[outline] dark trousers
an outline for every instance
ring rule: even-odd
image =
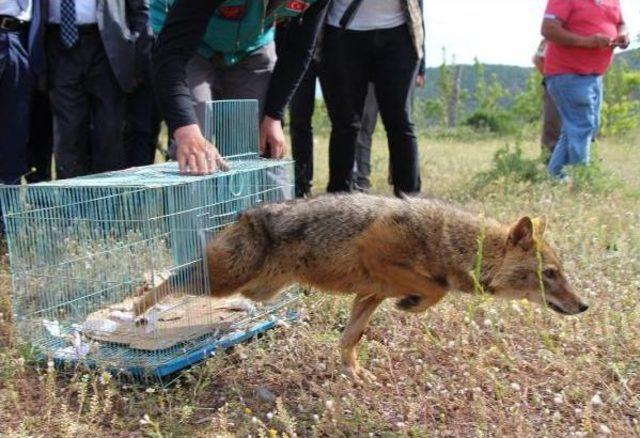
[[[160,121],[159,112],[155,101],[150,78],[139,85],[127,96],[126,105],[126,112],[124,132],[124,146],[127,157],[127,167],[140,166],[152,164],[155,160],[155,156],[160,128]]]
[[[315,107],[315,100],[316,82],[317,74],[314,61],[312,62],[297,89],[290,103],[290,129],[292,148],[292,155],[295,162],[295,191],[296,197],[302,197],[310,195],[313,177],[313,133],[312,120]]]
[[[0,30],[0,183],[7,184],[18,184],[22,175],[26,174],[28,170],[27,157],[27,147],[29,136],[30,111],[32,101],[31,96],[36,82],[30,71],[28,55],[28,29],[12,32]]]
[[[375,95],[375,88],[373,84],[369,84],[362,115],[361,122],[361,128],[358,134],[356,148],[353,176],[353,188],[358,191],[365,192],[369,192],[370,186],[372,141],[377,121],[379,109]]]
[[[325,26],[321,79],[327,107],[332,124],[329,155],[330,169],[328,192],[343,192],[350,191],[357,138],[361,128],[362,114],[369,82],[374,84],[381,117],[387,133],[395,194],[420,192],[420,180],[417,142],[411,117],[411,96],[418,65],[418,59],[407,26],[403,25],[397,28],[367,31],[345,31],[329,26]]]
[[[545,85],[543,83],[543,123],[541,143],[543,153],[548,157],[550,157],[559,139],[562,126],[561,118],[555,103]]]
[[[105,52],[97,26],[94,30],[81,32],[79,44],[70,49],[65,48],[60,41],[59,31],[54,28],[50,29],[47,36],[47,51],[51,107],[53,112],[54,144],[57,178],[68,178],[93,173],[120,169],[126,167],[126,156],[123,144],[123,127],[125,108],[125,94],[119,86],[113,73]]]
[[[30,132],[27,150],[27,161],[29,169],[26,175],[27,182],[32,183],[51,180],[52,153],[53,147],[53,133],[52,116],[48,93],[38,90],[33,93],[31,117],[30,118]]]

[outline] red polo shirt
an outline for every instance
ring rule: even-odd
[[[544,19],[555,19],[561,22],[563,27],[569,31],[582,36],[592,36],[598,34],[602,34],[614,39],[618,36],[617,27],[623,23],[619,0],[548,0]],[[604,74],[610,66],[613,56],[613,47],[599,48],[595,49],[560,45],[549,41],[547,50],[544,69],[546,75],[571,74]]]

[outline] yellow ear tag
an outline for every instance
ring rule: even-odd
[[[546,228],[546,219],[538,217],[532,219],[533,231],[533,240],[535,244],[538,251],[542,251],[543,241],[543,235]]]

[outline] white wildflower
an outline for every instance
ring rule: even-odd
[[[590,402],[592,406],[596,407],[601,406],[603,405],[603,401],[599,393],[596,393],[592,398]]]
[[[604,434],[607,435],[611,433],[611,431],[608,426],[604,424],[600,424],[599,427],[599,431]]]

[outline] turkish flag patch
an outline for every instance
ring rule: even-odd
[[[286,9],[299,13],[301,13],[305,11],[309,7],[309,3],[301,0],[287,0],[286,5]]]
[[[237,6],[222,6],[218,7],[217,11],[218,15],[224,19],[228,20],[237,21],[243,19],[245,15],[246,11],[246,6],[242,5]]]

